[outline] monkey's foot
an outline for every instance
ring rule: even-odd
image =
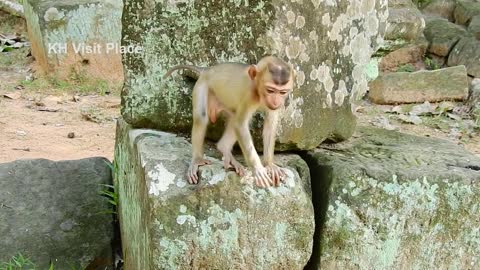
[[[197,184],[198,182],[198,168],[201,166],[206,165],[210,165],[212,162],[208,160],[204,159],[199,159],[201,160],[192,161],[187,171],[187,177],[190,184]]]
[[[258,187],[265,188],[270,186],[274,183],[268,173],[268,171],[265,167],[261,166],[262,167],[255,167],[253,170],[253,175],[255,182]]]
[[[223,160],[224,164],[224,169],[227,170],[230,168],[233,168],[238,175],[242,177],[245,175],[245,167],[241,164],[230,154],[226,155],[225,154]]]
[[[283,169],[280,167],[272,163],[266,166],[266,169],[273,182],[275,186],[279,186],[280,182],[285,183],[285,177],[286,175]]]

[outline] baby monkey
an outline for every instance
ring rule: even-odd
[[[242,177],[245,173],[245,168],[233,157],[232,150],[237,140],[247,163],[253,170],[253,174],[257,187],[267,187],[273,185],[278,186],[283,179],[285,174],[282,169],[273,163],[276,130],[279,117],[279,110],[284,104],[289,92],[293,90],[294,70],[286,63],[275,56],[266,56],[259,61],[257,65],[251,65],[236,63],[223,63],[208,68],[204,68],[188,65],[177,65],[167,72],[166,77],[176,70],[181,69],[188,69],[199,76],[193,90],[193,117],[192,138],[193,156],[187,174],[187,178],[191,184],[196,184],[198,180],[198,167],[212,163],[205,159],[203,146],[207,127],[209,120],[214,123],[221,111],[227,113],[227,121],[226,128],[217,146],[218,150],[223,154],[225,169],[232,168]],[[264,159],[262,163],[255,149],[249,129],[249,123],[254,113],[259,109],[265,111],[265,117],[263,131]]]

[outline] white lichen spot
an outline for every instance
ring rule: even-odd
[[[331,14],[327,13],[323,15],[322,18],[322,24],[325,26],[329,26],[331,23],[330,19],[330,15]]]
[[[295,174],[290,169],[284,168],[283,170],[285,173],[286,174],[285,183],[286,186],[291,188],[295,187]]]
[[[299,87],[303,85],[305,81],[305,75],[303,71],[299,71],[297,72],[296,81],[297,87]]]
[[[317,35],[316,31],[311,31],[309,34],[309,38],[313,41],[318,41],[318,33]]]
[[[325,102],[326,102],[327,107],[331,107],[332,105],[332,98],[331,93],[327,93]]]
[[[196,224],[196,220],[195,216],[189,215],[179,215],[176,220],[177,224],[182,225],[186,223],[187,221],[191,224],[195,226]]]
[[[318,79],[318,70],[314,68],[313,67],[310,73],[310,79],[313,81]]]
[[[162,163],[156,165],[154,170],[149,171],[147,175],[150,179],[149,194],[153,194],[153,195],[157,196],[162,192],[168,190],[169,185],[174,183],[175,178],[175,174],[171,173],[164,167]]]
[[[290,37],[289,42],[289,44],[285,47],[285,51],[287,56],[289,60],[295,59],[299,56],[302,49],[305,50],[306,47],[305,46],[301,41],[302,40],[298,37]]]
[[[296,17],[294,12],[290,10],[286,13],[287,19],[288,24],[292,24],[295,20],[295,16]]]
[[[185,180],[181,179],[180,178],[178,182],[177,180],[176,186],[180,188],[182,188],[186,186],[187,184],[187,182]]]
[[[305,24],[305,18],[302,16],[298,16],[296,20],[296,28],[302,28]]]
[[[288,125],[292,125],[296,127],[296,128],[300,128],[303,124],[303,114],[301,109],[301,105],[303,105],[303,99],[302,97],[294,98],[290,96],[289,98],[291,101],[287,107],[286,106],[285,111],[282,115],[282,123],[286,123],[288,127]]]
[[[351,27],[349,31],[349,35],[350,39],[353,39],[358,33],[358,28],[356,27]]]
[[[304,51],[302,53],[301,51],[300,57],[300,61],[303,62],[307,62],[311,59],[310,58],[309,54]]]
[[[64,12],[59,12],[58,8],[52,7],[45,12],[44,17],[44,18],[46,22],[60,20],[64,18],[65,16]]]
[[[184,205],[180,205],[179,209],[180,213],[184,213],[182,214],[186,213],[187,209],[188,208]]]
[[[315,8],[318,8],[322,0],[312,0],[312,4],[313,4]]]
[[[371,53],[371,49],[369,40],[366,37],[364,33],[358,35],[354,38],[350,44],[352,55],[352,60],[354,64],[367,64],[369,61]]]
[[[224,180],[226,176],[226,172],[224,171],[221,172],[212,176],[208,183],[211,185],[214,185]]]
[[[342,106],[345,98],[348,94],[348,93],[345,82],[342,80],[340,80],[338,89],[335,92],[335,104],[339,105],[337,106]]]

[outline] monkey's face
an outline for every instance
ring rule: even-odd
[[[293,85],[292,81],[290,80],[287,84],[280,86],[271,81],[266,82],[263,86],[263,96],[265,103],[266,106],[271,110],[276,110],[280,108],[284,103],[286,98],[287,98],[288,94],[292,89]]]

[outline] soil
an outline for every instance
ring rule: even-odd
[[[83,90],[76,90],[75,83],[63,88],[52,82],[44,84],[39,83],[25,82],[27,78],[37,77],[36,81],[42,81],[41,76],[31,71],[35,69],[35,63],[29,53],[29,47],[5,53],[0,52],[0,162],[7,162],[19,159],[42,158],[54,160],[68,160],[99,156],[113,160],[115,136],[115,120],[119,116],[120,106],[119,89],[111,89],[99,91]],[[464,146],[468,150],[480,156],[480,137],[477,130],[469,128],[462,128],[457,132],[455,126],[464,126],[456,120],[441,119],[438,127],[421,124],[417,125],[402,123],[384,111],[388,110],[393,106],[380,106],[365,102],[357,113],[360,125],[373,125],[375,121],[379,117],[387,118],[399,131],[415,135],[442,138]],[[0,13],[0,33],[9,34],[8,30],[26,35],[25,24],[21,19],[9,17],[4,13]],[[77,82],[77,86],[83,84]]]

